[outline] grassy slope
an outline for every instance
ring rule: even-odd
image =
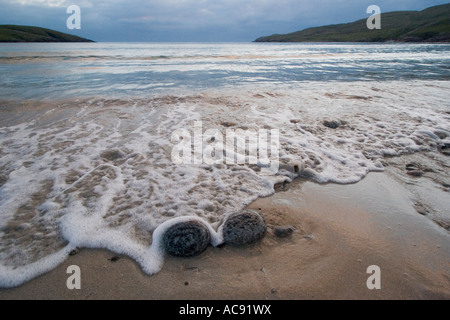
[[[48,29],[37,27],[24,26],[8,25],[0,25],[0,42],[91,42],[93,41],[79,37]]]
[[[419,12],[415,11],[404,11],[398,12],[382,13],[381,18],[381,30],[369,30],[366,25],[367,18],[351,23],[334,25],[305,29],[305,30],[283,35],[275,35],[258,38],[255,42],[369,42],[398,41],[407,42],[411,41],[418,42],[450,42],[450,4],[438,6],[429,8]]]

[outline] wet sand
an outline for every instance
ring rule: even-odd
[[[167,257],[162,272],[152,276],[145,275],[136,263],[123,255],[116,261],[114,253],[102,250],[83,249],[76,255],[70,257],[56,269],[14,289],[0,290],[0,299],[189,299],[196,300],[271,299],[450,299],[450,233],[430,219],[417,213],[414,207],[414,195],[388,171],[384,173],[372,173],[356,185],[321,185],[311,182],[298,180],[291,184],[288,190],[281,191],[270,197],[257,200],[249,207],[261,211],[268,225],[268,234],[261,242],[242,248],[226,246],[218,248],[211,247],[199,256],[187,259]],[[68,290],[66,286],[66,268],[71,265],[78,265],[81,269],[81,290]],[[365,284],[369,276],[366,272],[370,265],[378,265],[381,270],[381,290],[369,290]],[[274,226],[293,226],[296,230],[289,238],[277,238],[273,232]]]

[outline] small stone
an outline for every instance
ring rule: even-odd
[[[340,121],[332,120],[333,121],[328,120],[324,120],[323,125],[327,127],[332,129],[336,129],[340,127],[341,126],[341,122]]]
[[[185,281],[184,285],[187,286],[189,285],[189,282],[187,281]]]
[[[414,177],[422,177],[424,173],[422,171],[416,170],[410,170],[412,171],[408,171],[407,174]]]
[[[120,257],[119,256],[115,256],[113,257],[110,259],[108,259],[112,262],[116,262],[120,260]]]
[[[197,255],[205,251],[211,241],[211,237],[208,228],[201,223],[196,221],[185,222],[179,223],[169,228],[163,236],[163,244],[165,249],[168,254],[178,257],[189,257]]]
[[[76,248],[71,251],[70,250],[69,256],[73,256],[79,253],[80,249],[78,247]]]
[[[280,238],[285,238],[291,236],[295,229],[291,226],[279,226],[274,228],[274,235]]]
[[[224,241],[225,243],[237,246],[244,246],[255,242],[263,238],[266,233],[267,229],[265,221],[262,215],[258,211],[252,210],[246,210],[242,212],[233,214],[229,216],[224,225],[223,231]]]
[[[293,124],[296,124],[301,123],[301,120],[297,119],[293,119],[289,121]]]

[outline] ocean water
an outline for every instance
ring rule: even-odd
[[[161,235],[171,224],[188,219],[197,219],[210,228],[213,246],[221,243],[221,226],[226,216],[240,210],[259,197],[273,194],[276,186],[303,177],[322,183],[356,183],[370,172],[385,170],[387,159],[408,154],[426,153],[434,155],[443,166],[450,166],[449,160],[439,151],[450,144],[450,45],[435,44],[139,44],[96,43],[92,44],[0,44],[0,287],[17,286],[61,264],[73,248],[105,248],[134,258],[149,275],[162,269],[164,255],[160,246]],[[259,160],[249,163],[252,150],[226,149],[226,154],[241,155],[247,161],[243,164],[197,162],[195,156],[196,141],[200,141],[200,153],[215,147],[215,155],[219,154],[218,143],[229,134],[227,130],[249,132],[269,132],[266,141],[277,136],[277,143],[269,142],[269,161],[277,163],[277,170],[269,172],[267,164]],[[173,160],[174,147],[179,143],[177,132],[189,135],[192,148],[191,162],[176,164]],[[339,122],[337,130],[325,126],[325,120]],[[441,219],[450,220],[446,205],[442,205]]]

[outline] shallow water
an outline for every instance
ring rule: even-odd
[[[373,171],[382,171],[391,157],[424,152],[440,155],[440,150],[450,139],[450,122],[448,45],[350,45],[168,44],[160,45],[85,44],[57,46],[18,45],[0,46],[0,114],[0,272],[0,286],[15,286],[61,263],[74,247],[99,247],[130,255],[150,274],[161,268],[161,253],[152,246],[152,233],[160,226],[186,216],[200,219],[219,232],[214,240],[220,244],[220,226],[227,215],[243,208],[259,197],[271,195],[276,187],[297,177],[303,177],[322,183],[331,182],[345,184],[357,182]],[[230,130],[252,132],[279,130],[278,152],[270,147],[270,160],[279,162],[279,170],[271,173],[261,160],[249,165],[251,150],[226,149],[224,153],[244,156],[245,165],[236,164],[196,162],[195,137],[200,131],[203,155],[217,144]],[[190,135],[193,148],[189,163],[173,164],[173,149],[177,145],[172,134],[180,130]],[[323,125],[325,120],[338,121],[339,127],[335,129]]]
[[[168,43],[150,44],[118,43],[54,44],[32,44],[0,44],[0,98],[53,99],[86,96],[118,97],[141,96],[162,92],[176,94],[186,91],[202,91],[206,89],[231,88],[248,85],[267,85],[272,88],[278,84],[295,86],[303,82],[317,82],[337,81],[341,82],[370,81],[450,80],[449,53],[450,45],[442,44],[266,44],[259,43],[241,44],[230,43],[186,44]]]

